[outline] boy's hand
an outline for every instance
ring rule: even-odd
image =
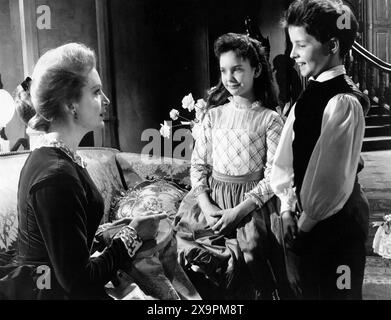
[[[285,243],[292,244],[293,240],[296,238],[297,234],[298,231],[296,218],[292,216],[292,212],[290,211],[284,211],[281,216],[282,218],[283,230]]]

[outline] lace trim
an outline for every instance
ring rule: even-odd
[[[247,106],[243,104],[240,104],[235,101],[234,100],[232,96],[231,96],[227,99],[238,109],[256,109],[262,107],[262,105],[260,101],[255,101],[250,105],[252,106]]]
[[[115,235],[114,239],[119,238],[121,239],[125,246],[127,250],[128,254],[132,259],[138,250],[142,245],[142,241],[135,229],[129,226],[125,226]]]
[[[250,193],[245,193],[244,197],[245,199],[249,198],[255,202],[259,207],[261,207],[265,204],[264,203],[259,195],[258,195],[253,192],[248,192]]]
[[[196,197],[199,197],[197,196],[204,192],[210,192],[211,190],[210,188],[204,185],[200,185],[200,186],[195,187],[193,191],[193,195]]]
[[[285,188],[282,193],[281,193],[278,195],[281,201],[281,207],[280,211],[283,212],[288,210],[294,212],[296,209],[296,201],[297,203],[296,194],[294,188],[290,187],[292,188]]]
[[[87,163],[83,160],[81,156],[73,152],[63,141],[55,139],[47,138],[49,137],[44,136],[40,145],[42,147],[52,147],[57,148],[59,149],[69,157],[72,161],[78,165],[83,168],[87,168]]]

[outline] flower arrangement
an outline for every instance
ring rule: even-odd
[[[201,127],[201,122],[204,115],[206,111],[206,107],[207,103],[204,99],[198,99],[196,103],[191,93],[190,93],[182,98],[182,108],[191,112],[195,110],[195,116],[193,120],[187,118],[180,115],[180,112],[176,109],[172,109],[169,113],[170,118],[174,121],[181,119],[180,124],[170,126],[170,125],[165,119],[164,124],[161,124],[160,133],[164,138],[169,138],[171,133],[172,128],[186,125],[190,126],[192,133],[193,137],[195,140],[198,138]]]
[[[379,222],[375,222],[371,225],[374,227],[378,227],[378,229],[375,235],[373,242],[373,246],[374,252],[385,258],[390,259],[391,259],[391,214],[387,215],[386,214],[383,218],[384,221]]]

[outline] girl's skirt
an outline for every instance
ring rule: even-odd
[[[178,211],[175,221],[178,243],[178,252],[180,263],[188,273],[201,295],[208,299],[276,299],[290,296],[286,278],[285,263],[281,235],[281,227],[277,197],[273,197],[261,207],[258,207],[250,213],[240,222],[235,231],[228,235],[216,235],[208,224],[192,189],[183,200]],[[262,173],[258,172],[243,176],[229,176],[214,172],[209,179],[209,184],[211,189],[210,198],[222,210],[232,208],[245,200],[245,194],[254,188],[263,177]]]

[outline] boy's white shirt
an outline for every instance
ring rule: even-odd
[[[321,133],[310,158],[300,193],[301,202],[303,211],[298,222],[299,229],[305,232],[310,231],[318,222],[327,218],[341,210],[351,194],[354,185],[364,134],[365,124],[363,111],[361,105],[356,97],[350,94],[338,94],[329,100],[324,111],[321,126]],[[285,124],[278,147],[275,154],[270,181],[272,189],[281,201],[281,212],[288,210],[295,211],[296,197],[293,186],[293,158],[292,143],[294,139],[293,125],[295,120],[295,104],[290,112]],[[344,66],[339,65],[320,74],[315,81],[324,82],[346,73]]]

